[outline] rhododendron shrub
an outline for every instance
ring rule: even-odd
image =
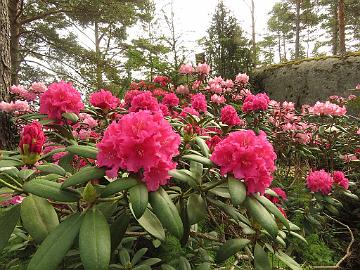
[[[11,102],[0,102],[0,110],[12,116],[18,128],[19,144],[17,149],[0,150],[0,204],[4,211],[0,217],[0,242],[5,244],[11,239],[7,249],[19,250],[19,246],[29,253],[34,251],[28,263],[28,269],[71,269],[75,264],[86,269],[180,269],[178,265],[190,265],[191,269],[215,269],[224,267],[226,260],[236,254],[238,260],[246,259],[247,263],[258,267],[260,262],[269,269],[275,268],[267,258],[276,258],[292,269],[300,269],[300,265],[289,257],[302,261],[291,252],[306,235],[319,233],[328,217],[336,218],[343,199],[356,200],[356,175],[360,168],[359,121],[347,113],[346,107],[358,97],[334,97],[298,108],[292,102],[271,100],[267,94],[251,91],[248,75],[240,73],[234,78],[211,77],[211,67],[204,63],[196,66],[188,64],[180,66],[176,79],[161,75],[155,76],[153,80],[132,82],[123,99],[106,90],[94,91],[87,100],[70,82],[56,82],[47,86],[39,81],[27,86],[18,85],[11,88]],[[174,244],[183,246],[180,256],[160,256],[159,250],[169,251],[168,247]],[[14,238],[17,246],[11,246]]]

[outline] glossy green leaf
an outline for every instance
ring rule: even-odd
[[[53,230],[42,243],[35,253],[30,262],[28,266],[27,270],[56,270],[70,248],[73,244],[74,240],[78,234],[84,216],[79,213],[73,215],[68,217]]]
[[[135,178],[127,177],[125,178],[121,178],[114,181],[108,184],[105,188],[101,193],[101,197],[107,197],[124,190],[128,190],[128,189],[133,187],[138,184],[138,182]]]
[[[90,146],[80,145],[72,145],[67,147],[66,146],[66,150],[71,153],[86,158],[88,158],[96,160],[98,149],[94,147]]]
[[[175,169],[168,171],[168,174],[175,179],[179,180],[186,183],[190,186],[192,187],[196,187],[198,184],[195,178],[194,178],[189,175],[184,173],[179,170]]]
[[[4,209],[0,209],[0,251],[6,246],[11,235],[19,219],[20,215],[21,204],[19,204]]]
[[[76,123],[79,119],[79,117],[74,113],[63,113],[62,116],[66,119],[70,120],[71,122]]]
[[[262,247],[257,243],[255,244],[254,253],[254,261],[255,269],[258,270],[272,270],[271,264],[269,260],[268,255]]]
[[[178,264],[179,262],[178,269],[181,270],[191,270],[191,266],[189,262],[186,258],[181,256],[179,259],[179,260]]]
[[[138,184],[134,186],[128,190],[129,194],[129,200],[131,204],[133,212],[136,218],[139,219],[143,214],[148,204],[148,191],[146,185],[142,183],[138,183]]]
[[[110,231],[109,226],[104,215],[100,211],[95,208],[93,208],[87,211],[82,222],[79,235],[79,247],[81,260],[85,269],[86,270],[107,270],[109,266],[111,251],[111,246]]]
[[[231,199],[233,205],[239,205],[243,203],[245,201],[246,197],[246,187],[244,183],[239,180],[238,180],[233,177],[228,177],[228,187]]]
[[[279,259],[290,268],[293,270],[300,270],[302,269],[300,265],[294,260],[289,256],[287,254],[280,250],[278,250],[275,254],[275,256]]]
[[[191,225],[199,222],[204,219],[207,215],[207,211],[206,204],[204,200],[201,195],[193,193],[189,197],[187,203],[187,213],[189,222]]]
[[[194,161],[201,163],[205,165],[212,166],[213,164],[211,160],[207,158],[197,155],[193,154],[188,154],[190,155],[185,155],[181,157],[184,159]]]
[[[131,219],[129,215],[125,213],[122,213],[111,225],[110,229],[111,239],[111,249],[114,250],[118,247],[120,243],[124,236],[129,224]]]
[[[195,270],[210,270],[211,268],[211,266],[209,262],[206,262],[202,263],[195,268]]]
[[[66,171],[60,166],[56,164],[52,163],[48,163],[46,164],[38,165],[36,168],[40,171],[48,173],[57,174],[63,176],[67,175],[66,174]]]
[[[237,238],[238,239],[232,239],[227,241],[221,246],[219,248],[216,255],[216,261],[218,262],[222,262],[224,261],[238,252],[246,247],[250,242],[250,240]]]
[[[154,213],[153,213],[148,209],[146,209],[144,213],[138,221],[141,226],[148,232],[155,237],[163,241],[165,241],[165,232],[163,227],[160,221],[156,216]]]
[[[200,137],[196,137],[195,139],[197,144],[200,148],[201,153],[207,158],[209,157],[209,148],[205,141],[205,140]]]
[[[85,183],[91,180],[99,179],[105,176],[105,170],[102,168],[87,166],[89,167],[84,167],[82,168],[76,173],[71,176],[65,180],[61,187],[64,188]]]
[[[21,219],[24,227],[31,236],[39,243],[40,243],[58,226],[59,222],[58,217],[54,208],[46,199],[34,195],[30,195],[22,201],[21,212]]]

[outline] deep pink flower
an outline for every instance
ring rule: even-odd
[[[198,111],[197,111],[190,107],[185,107],[180,114],[181,117],[186,118],[188,115],[189,114],[197,116],[199,116],[199,115]]]
[[[333,174],[333,179],[335,183],[343,187],[343,188],[347,190],[349,187],[349,180],[347,179],[342,171],[334,171]]]
[[[6,206],[19,204],[23,201],[24,197],[19,195],[18,195],[11,197],[11,194],[2,194],[1,193],[0,198],[2,197],[9,198],[5,200],[1,200],[0,205],[2,206]]]
[[[50,119],[60,120],[63,113],[72,113],[79,114],[80,110],[84,108],[84,105],[81,100],[81,96],[79,92],[74,88],[73,88],[71,83],[67,83],[62,81],[58,83],[52,83],[44,93],[40,97],[40,113],[47,114]]]
[[[276,155],[272,146],[266,138],[266,134],[262,131],[257,136],[253,130],[244,130],[242,131],[232,132],[227,137],[217,144],[213,153],[211,159],[216,165],[220,166],[220,171],[222,175],[232,173],[236,178],[245,182],[249,194],[256,192],[264,193],[265,188],[269,187],[272,181],[272,173],[275,169],[275,163]]]
[[[192,96],[191,99],[192,108],[198,111],[199,112],[206,112],[207,110],[207,104],[205,95],[199,93]]]
[[[19,147],[22,158],[25,164],[34,164],[39,160],[42,149],[45,142],[46,138],[42,129],[42,125],[37,121],[33,121],[33,122],[25,126],[22,130],[20,137]]]
[[[137,90],[129,90],[131,91],[127,91],[124,98],[125,104],[128,106],[132,105],[131,104],[132,99],[136,96],[142,93],[144,93],[143,91]]]
[[[212,137],[211,138],[206,140],[206,144],[207,144],[211,152],[214,151],[215,148],[218,143],[221,142],[222,139],[217,135],[216,135]]]
[[[130,113],[122,117],[117,123],[115,122],[108,126],[100,143],[97,144],[99,151],[97,158],[98,166],[103,166],[108,168],[107,175],[112,178],[117,177],[119,169],[123,169],[135,173],[143,171],[143,180],[146,184],[149,191],[154,191],[158,189],[160,185],[164,185],[170,177],[167,172],[177,166],[171,159],[178,154],[178,149],[180,142],[180,136],[173,131],[171,125],[165,120],[161,114],[157,113],[154,114],[149,111],[140,111],[136,113]]]
[[[158,76],[154,77],[153,81],[154,83],[158,83],[162,86],[166,86],[171,80],[169,77],[165,76]]]
[[[146,91],[134,97],[131,102],[131,106],[129,109],[130,112],[136,112],[140,110],[148,110],[154,112],[158,112],[160,109],[157,99],[153,97],[151,92],[150,91]]]
[[[234,107],[230,105],[227,105],[221,109],[221,122],[230,126],[233,126],[241,124],[241,121]]]
[[[329,194],[331,191],[332,186],[333,182],[333,179],[330,174],[323,170],[319,170],[319,171],[311,171],[307,177],[307,186],[311,192],[320,192],[324,194],[325,195]]]
[[[100,89],[100,90],[90,95],[90,96],[89,100],[92,106],[100,108],[104,110],[110,110],[114,109],[119,105],[120,101],[117,97],[116,97],[109,91],[102,89]]]
[[[164,117],[165,116],[170,116],[170,112],[167,106],[163,104],[159,104],[159,108],[161,111]]]
[[[268,96],[264,93],[259,93],[261,94],[253,95],[248,95],[245,99],[242,108],[243,112],[248,112],[252,111],[265,110],[267,109],[270,102],[270,100]]]
[[[284,190],[280,188],[276,187],[271,189],[281,198],[285,201],[287,200],[287,196]]]
[[[175,95],[177,94],[171,93],[166,94],[163,98],[162,101],[163,104],[170,107],[174,107],[178,105],[179,103],[179,98]]]

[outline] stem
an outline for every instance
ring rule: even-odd
[[[116,201],[122,199],[124,196],[124,194],[114,197],[108,198],[98,198],[97,201],[102,202]]]
[[[17,180],[10,176],[11,175],[6,174],[6,178],[7,177],[12,181],[19,187],[22,188],[22,186]]]
[[[214,184],[211,185],[201,190],[204,192],[208,191],[213,188],[222,184],[223,182],[224,184],[227,180],[228,179],[223,179],[219,181],[214,183]]]
[[[1,183],[9,188],[17,191],[23,193],[23,190],[17,187],[12,185],[1,179],[0,178],[0,183]]]

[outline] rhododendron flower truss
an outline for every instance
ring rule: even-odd
[[[106,130],[102,139],[97,145],[99,152],[97,157],[98,165],[108,168],[107,175],[112,178],[117,177],[119,169],[127,170],[129,172],[142,174],[142,178],[150,192],[158,189],[160,185],[166,184],[169,178],[168,171],[176,167],[176,163],[171,159],[178,154],[178,149],[180,142],[180,136],[173,131],[169,123],[158,113],[153,114],[149,111],[140,111],[136,113],[130,113],[122,117],[117,123],[113,122]]]

